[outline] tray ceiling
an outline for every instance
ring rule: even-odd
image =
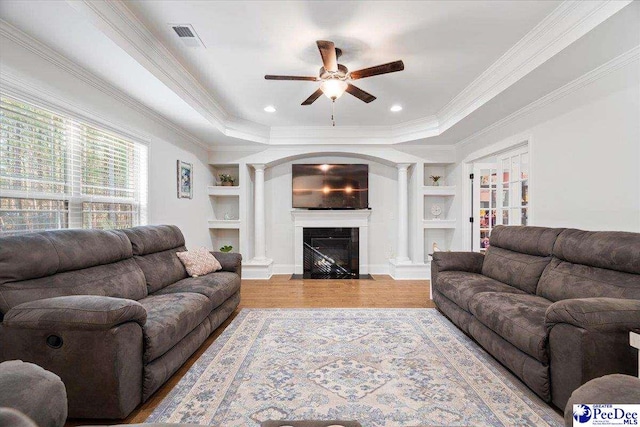
[[[441,135],[624,7],[629,2],[489,1],[371,2],[152,1],[29,1],[5,0],[0,6],[0,17],[13,27],[40,41],[114,87],[162,115],[207,144],[216,145],[240,140],[270,144],[325,143],[368,143],[391,144],[423,140]],[[330,128],[330,101],[324,97],[311,106],[303,107],[299,104],[316,89],[318,83],[265,81],[264,74],[315,75],[322,62],[315,46],[315,39],[330,39],[345,52],[340,61],[352,70],[400,59],[405,62],[405,71],[358,81],[359,86],[379,98],[368,105],[346,94],[336,102],[337,128]],[[168,24],[190,24],[206,47],[186,48]],[[404,106],[399,114],[388,111],[393,103]],[[262,108],[273,104],[277,111],[269,115]],[[552,90],[564,82],[553,82]],[[453,138],[439,138],[448,144]]]

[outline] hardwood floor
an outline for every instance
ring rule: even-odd
[[[373,280],[290,280],[288,275],[275,275],[268,281],[242,280],[241,301],[238,308],[203,344],[173,376],[146,402],[135,410],[129,417],[121,422],[126,424],[143,422],[147,418],[202,354],[224,330],[239,312],[243,308],[416,308],[435,307],[429,296],[429,280],[395,281],[388,276],[376,275]],[[66,425],[71,426],[95,424],[109,424],[114,422],[95,420],[69,420]]]

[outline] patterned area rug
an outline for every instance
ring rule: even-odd
[[[311,310],[277,309],[270,310],[244,309],[148,418],[146,422],[177,422],[213,425],[222,427],[255,426],[267,419],[348,419],[360,421],[363,426],[521,426],[561,426],[563,419],[435,309],[317,309]]]

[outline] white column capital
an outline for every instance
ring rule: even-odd
[[[250,164],[250,166],[254,168],[255,171],[264,171],[266,169],[266,165],[264,164]]]
[[[411,165],[411,163],[397,163],[396,166],[398,170],[407,170]]]

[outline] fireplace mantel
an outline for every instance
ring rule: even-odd
[[[303,274],[303,228],[342,228],[359,228],[359,269],[361,275],[368,274],[368,232],[369,218],[371,214],[371,210],[367,209],[351,210],[316,210],[292,209],[291,213],[294,223],[294,249],[295,257],[294,274]]]
[[[371,216],[371,209],[345,210],[316,210],[292,209],[291,213],[294,220],[294,226],[299,227],[368,227],[368,218]],[[337,221],[340,224],[336,225]]]

